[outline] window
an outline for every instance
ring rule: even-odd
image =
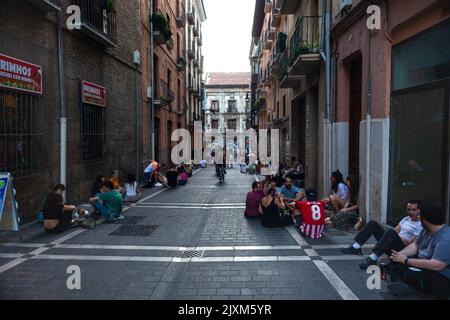
[[[235,130],[236,128],[236,119],[232,119],[228,120],[228,122],[227,129],[231,129]]]
[[[211,101],[211,112],[219,112],[219,101],[215,100]]]
[[[83,161],[93,160],[101,160],[104,156],[105,129],[104,116],[104,107],[96,106],[82,103],[81,129],[82,133],[82,147],[81,145],[82,153],[81,157]]]
[[[39,96],[0,89],[0,171],[10,172],[15,176],[27,176],[37,173],[41,168],[43,152],[42,144],[43,138],[43,134],[41,130],[40,121],[41,114],[40,109]]]
[[[212,125],[211,123],[212,129],[218,129],[219,125],[219,121],[217,120],[212,120]]]
[[[236,105],[236,100],[229,100],[228,103],[228,111],[229,113],[233,113],[237,112]]]

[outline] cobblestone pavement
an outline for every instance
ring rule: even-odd
[[[102,223],[92,230],[72,230],[60,235],[43,234],[42,225],[36,224],[23,228],[20,234],[0,233],[0,299],[186,299],[190,300],[229,299],[393,299],[383,281],[381,290],[369,290],[366,285],[369,275],[359,269],[358,264],[364,257],[347,256],[340,253],[340,248],[352,243],[353,234],[327,229],[324,238],[317,240],[305,239],[292,227],[276,229],[266,229],[257,221],[245,219],[243,215],[245,196],[255,176],[242,174],[236,168],[228,170],[225,184],[219,185],[211,167],[197,171],[187,186],[169,190],[158,188],[147,190],[145,198],[125,211],[126,220],[120,223]],[[78,266],[81,271],[81,290],[68,290],[67,285],[68,275],[67,268],[72,265]],[[370,243],[364,250],[369,253]]]

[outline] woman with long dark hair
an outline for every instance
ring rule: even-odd
[[[92,197],[96,196],[101,193],[102,183],[107,179],[102,175],[97,175],[96,179],[91,190],[91,195]]]
[[[137,182],[136,178],[134,174],[129,173],[127,176],[126,182],[124,186],[123,192],[124,202],[135,202],[139,200],[141,192],[141,190]]]
[[[326,198],[322,200],[325,202],[331,204],[331,205],[336,213],[344,208],[349,199],[349,187],[345,184],[343,176],[341,172],[338,170],[333,172],[331,176],[331,182],[332,186],[331,187],[333,194]]]
[[[263,226],[271,228],[275,228],[285,226],[291,224],[292,222],[290,215],[284,213],[280,213],[280,209],[282,210],[286,210],[286,206],[282,198],[277,194],[276,187],[275,183],[271,183],[268,188],[266,196],[261,200],[260,208],[261,218],[261,222]]]

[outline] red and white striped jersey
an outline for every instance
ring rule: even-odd
[[[302,217],[302,225],[300,229],[306,236],[314,239],[321,238],[324,229],[325,223],[325,203],[321,201],[315,202],[297,201],[296,207],[300,210]]]

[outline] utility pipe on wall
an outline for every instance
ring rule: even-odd
[[[365,188],[366,196],[366,221],[370,221],[370,212],[371,208],[370,203],[370,187],[371,181],[370,177],[371,157],[371,126],[372,92],[372,81],[371,66],[372,36],[372,32],[369,28],[368,33],[368,68],[367,91],[367,104],[366,127],[366,190]]]
[[[62,34],[61,13],[59,10],[56,14],[57,24],[56,23],[57,33],[57,48],[58,70],[59,84],[60,106],[60,183],[66,185],[67,163],[67,119],[65,102],[64,83],[64,71],[62,47]],[[66,191],[63,194],[63,199],[66,200]]]
[[[151,91],[149,119],[151,119],[151,126],[149,130],[149,141],[151,144],[150,149],[151,159],[156,160],[155,157],[155,134],[154,130],[155,124],[155,115],[154,100],[155,96],[154,94],[155,90],[154,63],[154,51],[153,28],[153,24],[150,20],[150,51],[151,73]],[[153,17],[153,12],[154,0],[150,0],[150,17]]]

